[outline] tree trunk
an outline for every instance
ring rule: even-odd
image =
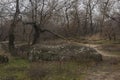
[[[13,56],[16,55],[15,52],[15,47],[14,43],[15,39],[14,30],[18,22],[17,23],[19,12],[19,0],[16,0],[16,11],[14,16],[13,21],[11,24],[9,31],[9,45],[8,43],[9,50],[12,56],[13,54]]]
[[[40,36],[40,31],[39,27],[35,24],[34,23],[33,27],[35,31],[34,36],[34,38],[32,42],[32,45],[36,44],[36,43]]]
[[[9,50],[12,55],[15,55],[15,51],[14,48],[15,50],[14,41],[15,39],[13,31],[10,30],[9,35],[9,45],[8,43],[9,47]]]

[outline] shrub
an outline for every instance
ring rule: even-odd
[[[66,61],[74,60],[81,61],[91,61],[91,60],[99,62],[102,61],[102,55],[97,52],[97,51],[92,48],[81,46],[72,45],[68,45],[62,48],[57,48],[59,49],[55,48],[50,48],[52,49],[48,48],[40,49],[35,49],[35,48],[30,51],[29,58],[30,61],[37,61],[41,60],[46,61],[57,61],[61,60]]]
[[[8,63],[9,60],[7,56],[3,55],[0,55],[0,63]]]

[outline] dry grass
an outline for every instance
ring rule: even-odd
[[[120,60],[118,60],[114,58],[105,58],[104,61],[96,65],[96,63],[95,62],[91,62],[89,63],[85,62],[69,61],[49,61],[31,62],[27,62],[29,61],[24,59],[18,58],[10,58],[10,62],[7,64],[0,64],[0,76],[1,80],[85,80],[84,78],[88,77],[92,77],[92,80],[97,80],[97,78],[99,78],[104,77],[102,74],[104,72],[108,72],[110,75],[110,77],[112,76],[116,76],[118,74],[119,70],[118,70],[120,65],[119,64]],[[109,52],[116,52],[114,51],[120,52],[120,47],[119,43],[117,46],[116,44],[110,45],[106,44],[102,46],[102,49],[107,50],[112,50]],[[47,40],[45,43],[42,44],[57,45],[57,43],[62,44],[67,42],[63,41],[57,41],[56,39],[55,43],[50,41],[47,44]],[[91,75],[85,75],[87,74],[91,74],[94,73],[99,75],[101,76]],[[1,54],[5,54],[7,53],[1,50]],[[107,74],[105,74],[105,76],[106,77]],[[104,43],[103,41],[100,42]],[[112,71],[113,69],[114,73]],[[111,72],[113,74],[110,74]],[[119,80],[119,78],[117,79]],[[100,73],[97,73],[98,72]]]

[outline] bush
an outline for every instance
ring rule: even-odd
[[[30,61],[37,61],[41,60],[46,61],[55,61],[62,60],[67,61],[71,60],[84,61],[91,61],[89,60],[98,61],[96,62],[102,61],[102,55],[98,53],[97,52],[97,51],[92,48],[81,46],[71,45],[67,45],[67,46],[60,48],[57,49],[57,48],[52,49],[48,48],[50,49],[46,48],[42,49],[41,47],[41,49],[37,49],[35,48],[30,51],[29,58]]]
[[[8,63],[9,60],[7,56],[3,55],[0,55],[0,63]]]
[[[92,57],[94,61],[99,62],[103,60],[102,57],[102,55],[100,54],[93,54],[95,55],[91,56]]]
[[[57,55],[55,51],[45,50],[36,50],[35,48],[31,50],[29,54],[29,61],[37,61],[41,60],[48,61],[58,61],[59,60],[59,56],[58,53]]]

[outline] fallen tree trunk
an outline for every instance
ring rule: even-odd
[[[54,35],[59,38],[66,40],[68,40],[63,36],[58,34],[47,29],[42,29],[34,22],[27,22],[23,24],[28,25],[32,25],[32,27],[33,27],[35,32],[33,38],[34,36],[33,42],[32,40],[32,45],[36,44],[39,38],[41,33],[47,32]]]

